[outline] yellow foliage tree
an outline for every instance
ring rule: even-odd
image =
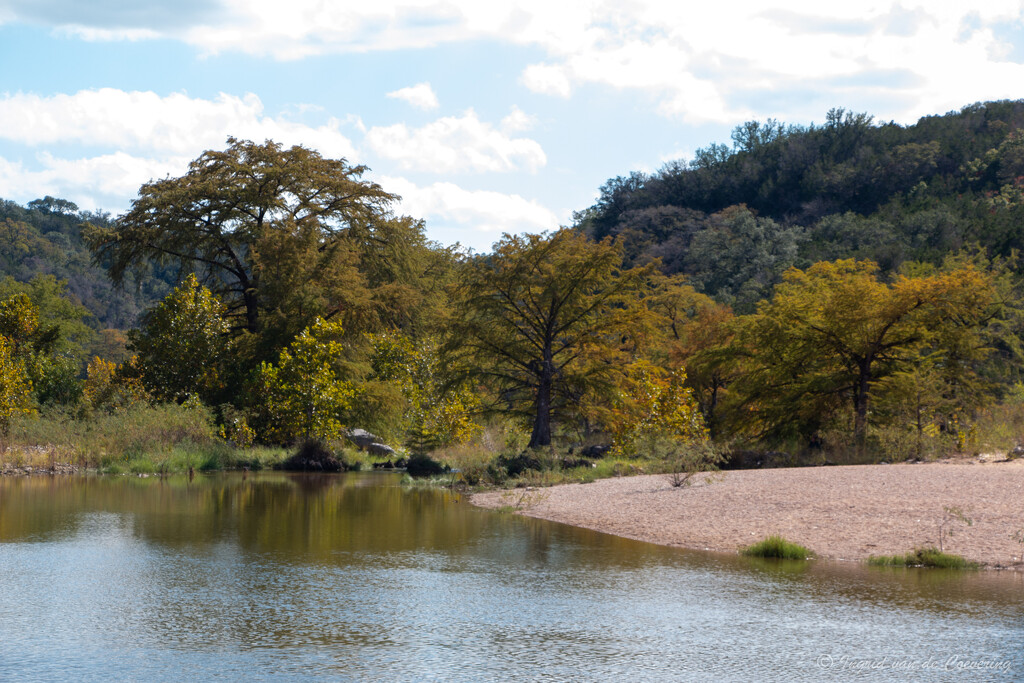
[[[11,420],[17,414],[33,414],[33,408],[31,398],[32,385],[27,375],[23,361],[16,356],[15,346],[10,339],[5,336],[0,336],[0,431],[5,436],[9,433]]]
[[[464,442],[476,434],[481,427],[472,420],[472,414],[478,407],[479,401],[464,383],[452,383],[447,380],[438,350],[438,344],[433,340],[426,340],[416,343],[402,333],[392,332],[372,336],[374,355],[372,361],[374,374],[378,379],[397,382],[407,402],[405,417],[407,422],[406,443],[413,451],[421,453],[452,444]]]
[[[694,442],[705,442],[708,435],[699,407],[690,388],[686,387],[686,375],[684,370],[669,371],[639,360],[625,374],[625,381],[608,419],[613,448],[618,455],[629,456],[646,455],[652,457],[665,457]]]
[[[289,347],[281,352],[276,366],[263,362],[259,371],[259,382],[263,396],[263,423],[261,432],[266,439],[279,443],[290,443],[300,438],[335,439],[342,435],[344,413],[350,407],[354,392],[352,383],[343,379],[338,364],[342,357],[342,324],[317,318],[314,323],[300,334]]]
[[[970,347],[972,355],[985,355],[981,332],[999,305],[992,277],[969,265],[951,271],[925,276],[899,276],[892,284],[880,280],[875,262],[848,260],[817,263],[806,270],[790,269],[770,301],[762,302],[756,314],[742,319],[738,341],[749,365],[740,383],[747,402],[749,422],[764,436],[808,436],[845,402],[852,408],[854,442],[864,445],[872,400],[881,381],[916,366],[924,353],[947,364]]]
[[[138,359],[134,356],[124,363],[118,364],[95,356],[87,365],[87,378],[84,384],[83,397],[89,407],[95,410],[105,410],[113,412],[130,408],[149,399],[149,395],[139,377]]]

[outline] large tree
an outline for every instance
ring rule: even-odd
[[[900,276],[890,284],[879,279],[876,263],[850,260],[818,263],[806,270],[790,269],[770,300],[761,303],[756,314],[742,318],[737,341],[747,358],[747,371],[740,381],[742,391],[747,397],[748,419],[761,427],[761,436],[809,436],[845,402],[852,408],[854,441],[863,447],[873,400],[880,382],[918,366],[923,355],[930,355],[936,362],[950,366],[971,347],[973,353],[984,353],[983,329],[998,312],[999,302],[991,276],[970,266],[925,276]]]
[[[364,274],[366,258],[381,251],[380,242],[411,241],[424,245],[421,224],[393,217],[389,207],[398,198],[362,177],[367,168],[349,165],[344,159],[326,159],[316,152],[300,146],[286,148],[269,140],[263,144],[229,138],[227,150],[206,152],[191,163],[185,176],[152,181],[142,186],[130,210],[109,227],[88,227],[86,234],[96,259],[105,265],[114,281],[122,282],[127,274],[151,262],[177,265],[183,273],[193,272],[228,306],[228,317],[237,329],[260,333],[266,314],[285,307],[310,309],[298,311],[298,330],[318,315],[348,314],[351,309],[370,310],[389,302],[377,302]]]
[[[470,260],[463,266],[457,288],[458,315],[451,325],[457,345],[468,357],[469,364],[491,383],[503,404],[532,418],[531,448],[551,445],[553,413],[569,396],[614,370],[617,364],[606,362],[629,334],[629,322],[638,315],[636,289],[650,272],[650,268],[622,269],[621,250],[607,241],[595,243],[576,231],[563,230],[547,235],[505,236],[497,242],[491,255]]]

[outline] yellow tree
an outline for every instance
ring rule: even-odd
[[[31,398],[32,384],[28,377],[24,363],[17,355],[15,344],[5,336],[0,336],[0,431],[5,437],[9,433],[11,420],[16,414],[31,414],[33,410]]]
[[[663,363],[668,367],[685,369],[687,385],[693,389],[711,437],[717,437],[721,420],[719,408],[723,395],[736,370],[734,356],[727,351],[732,340],[734,315],[730,307],[719,303],[690,286],[685,275],[665,276],[656,273],[652,280],[652,291],[646,300],[647,306],[655,316],[655,325],[661,328],[665,346]]]
[[[455,380],[442,361],[436,339],[427,339],[416,342],[397,331],[372,336],[374,351],[371,361],[374,379],[396,383],[405,399],[406,444],[416,453],[424,453],[437,448],[466,441],[478,431],[479,427],[471,417],[479,402],[466,383]]]
[[[708,433],[692,390],[686,386],[685,371],[669,371],[641,361],[631,365],[627,370],[608,422],[613,447],[620,455],[631,456],[646,454],[650,456],[669,455],[690,443],[706,441]],[[668,449],[669,453],[655,452]]]
[[[751,418],[759,423],[761,434],[782,437],[799,433],[808,437],[843,402],[849,402],[854,414],[853,433],[857,446],[864,446],[872,397],[879,381],[914,366],[922,353],[941,353],[944,339],[956,339],[958,344],[965,344],[964,335],[978,336],[998,303],[992,278],[969,265],[954,271],[919,277],[899,276],[892,284],[879,280],[877,266],[871,261],[842,260],[815,264],[807,270],[789,269],[771,299],[760,304],[756,314],[743,318],[738,342],[750,365],[741,381]]]
[[[607,240],[598,244],[573,230],[565,229],[547,235],[503,236],[490,255],[473,258],[463,265],[454,294],[452,310],[457,312],[451,325],[453,345],[463,356],[463,363],[491,385],[508,410],[528,416],[533,425],[529,447],[534,448],[551,445],[553,414],[574,409],[571,397],[582,395],[581,387],[593,386],[616,372],[620,364],[615,354],[640,314],[637,290],[643,286],[651,268],[622,269],[621,249]]]

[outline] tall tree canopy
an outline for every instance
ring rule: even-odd
[[[493,383],[499,397],[513,409],[531,416],[533,424],[530,447],[535,448],[551,444],[552,412],[574,396],[578,399],[582,388],[597,381],[616,366],[603,360],[620,345],[637,313],[635,288],[644,281],[649,268],[621,269],[621,250],[607,241],[596,243],[573,231],[564,229],[549,235],[503,236],[490,256],[468,261],[462,269],[456,296],[458,316],[453,322],[454,337],[473,367]]]
[[[985,345],[981,332],[1000,308],[992,277],[969,266],[948,272],[916,277],[901,276],[890,284],[879,280],[876,263],[851,260],[818,263],[805,271],[794,268],[787,272],[770,301],[761,302],[757,314],[742,319],[738,340],[751,363],[741,382],[749,404],[748,419],[760,426],[762,435],[786,436],[812,433],[847,400],[854,415],[853,433],[857,444],[864,444],[872,399],[880,382],[917,366],[925,355],[949,366],[960,348],[982,349]]]
[[[184,176],[153,181],[143,185],[130,210],[109,227],[90,226],[86,234],[96,259],[106,264],[111,277],[120,283],[130,271],[151,262],[176,264],[183,273],[193,272],[225,303],[235,328],[257,333],[265,326],[264,315],[276,309],[290,308],[291,325],[300,330],[318,315],[347,314],[353,309],[367,310],[390,303],[377,301],[360,267],[371,254],[381,252],[380,242],[411,241],[423,246],[422,227],[418,222],[393,218],[389,207],[398,198],[361,177],[367,168],[349,165],[344,159],[330,160],[302,146],[286,148],[269,140],[263,144],[229,138],[227,150],[206,152],[193,162]]]

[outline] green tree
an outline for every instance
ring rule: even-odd
[[[338,362],[342,355],[342,328],[339,322],[328,322],[318,318],[312,325],[301,333],[288,348],[281,351],[276,365],[263,363],[258,372],[262,398],[260,409],[262,413],[260,426],[257,430],[265,439],[278,443],[289,443],[299,438],[314,438],[324,440],[340,438],[344,427],[343,420],[346,412],[350,407],[354,392],[352,383],[343,377]]]
[[[692,282],[695,288],[742,312],[751,312],[759,300],[768,296],[774,284],[781,280],[782,273],[796,262],[799,244],[803,238],[803,231],[796,227],[785,227],[770,219],[757,217],[744,206],[730,207],[711,217],[706,228],[695,235],[688,251],[687,272],[692,273]]]
[[[158,305],[144,316],[140,330],[129,331],[129,350],[137,355],[144,385],[151,395],[162,400],[183,401],[192,394],[209,403],[214,403],[223,385],[224,364],[229,350],[229,324],[225,318],[226,308],[207,288],[200,285],[195,275],[189,275],[183,283],[175,289]]]
[[[601,383],[616,372],[618,351],[641,312],[637,304],[637,289],[643,286],[651,268],[621,269],[621,251],[609,241],[594,243],[578,232],[566,229],[547,235],[505,236],[495,244],[492,255],[469,260],[461,270],[455,293],[453,310],[458,312],[451,324],[454,344],[463,356],[464,364],[490,383],[497,397],[508,409],[528,416],[533,425],[529,447],[536,448],[551,444],[553,413],[572,409],[565,401],[580,397],[586,387]]]
[[[260,332],[265,312],[306,303],[316,311],[294,310],[305,315],[307,323],[317,315],[329,316],[374,295],[355,269],[366,242],[391,239],[388,230],[423,231],[419,224],[394,225],[388,208],[398,197],[361,178],[367,168],[349,165],[344,159],[331,160],[299,145],[287,149],[271,141],[261,144],[229,138],[226,151],[207,151],[191,163],[185,176],[154,181],[143,185],[130,210],[110,227],[88,226],[86,235],[97,262],[106,263],[111,277],[121,283],[129,273],[151,262],[172,264],[199,275],[199,279],[224,301],[236,328]],[[279,264],[303,264],[304,268],[283,285],[266,273],[281,274]]]
[[[81,394],[81,383],[79,379],[81,346],[67,336],[79,333],[84,326],[80,319],[86,314],[84,310],[63,297],[63,283],[57,281],[51,276],[41,276],[26,284],[7,279],[0,281],[0,293],[17,292],[0,300],[0,333],[10,343],[10,350],[29,380],[32,396],[39,405],[76,403]],[[46,308],[42,309],[35,301],[41,301]]]

